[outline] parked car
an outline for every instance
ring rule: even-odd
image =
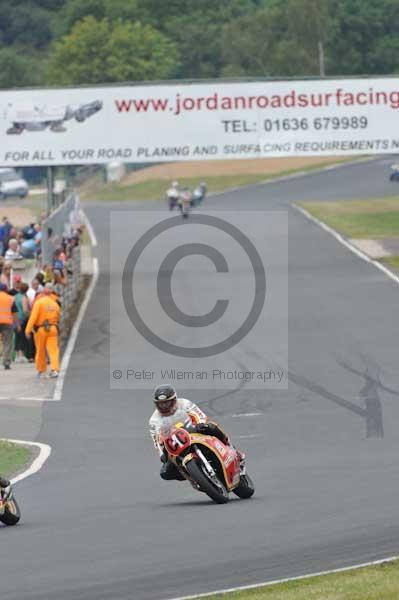
[[[0,200],[15,196],[22,198],[24,198],[28,195],[29,189],[28,183],[12,168],[0,168]]]

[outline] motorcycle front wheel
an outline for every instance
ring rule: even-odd
[[[240,483],[238,485],[233,491],[239,498],[244,499],[248,499],[254,494],[255,490],[254,484],[251,478],[247,475],[241,475],[240,479]]]
[[[229,500],[228,492],[222,483],[220,482],[219,486],[212,482],[212,480],[203,471],[200,464],[195,460],[190,460],[185,467],[191,478],[199,485],[200,489],[208,495],[215,503],[222,504],[227,503]]]
[[[17,502],[14,497],[6,503],[4,514],[0,516],[0,521],[4,524],[8,526],[12,526],[17,524],[20,520],[21,516],[20,510]]]

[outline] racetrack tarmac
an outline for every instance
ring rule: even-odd
[[[387,180],[389,159],[383,158],[317,174],[228,193],[207,200],[209,208],[289,210],[289,389],[264,392],[246,389],[245,385],[226,394],[218,390],[180,390],[225,426],[235,442],[247,451],[249,471],[256,482],[256,494],[250,502],[234,499],[226,506],[216,506],[184,483],[160,481],[159,464],[148,435],[147,421],[152,409],[152,384],[147,391],[110,390],[109,355],[110,280],[113,294],[120,294],[117,275],[109,270],[109,211],[143,208],[143,204],[92,204],[86,210],[99,240],[100,279],[88,309],[66,377],[62,402],[45,405],[38,441],[52,445],[53,452],[42,472],[16,486],[24,517],[18,528],[1,528],[1,596],[10,600],[159,600],[345,566],[399,553],[399,463],[398,286],[381,272],[365,262],[289,206],[293,201],[371,197],[396,194],[396,186]],[[128,332],[117,341],[121,360],[135,353]],[[258,413],[256,418],[239,414]]]

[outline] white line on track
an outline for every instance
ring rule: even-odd
[[[233,418],[250,417],[263,416],[263,413],[255,412],[251,413],[239,413],[233,414],[232,413],[231,418]]]
[[[53,401],[59,401],[61,400],[64,381],[65,377],[73,351],[82,321],[94,290],[99,276],[98,258],[93,258],[93,274],[91,282],[79,311],[78,317],[74,324],[62,361],[59,375],[53,396]]]
[[[43,466],[46,461],[49,457],[51,453],[51,448],[49,445],[36,442],[27,441],[11,439],[2,439],[2,441],[10,442],[16,444],[37,447],[39,450],[39,454],[26,470],[15,477],[10,482],[14,484],[34,474],[40,470]]]
[[[65,376],[70,362],[73,350],[74,350],[80,327],[82,323],[84,316],[92,295],[97,284],[99,273],[98,259],[93,257],[93,276],[80,309],[78,316],[75,322],[63,357],[62,358],[61,368],[58,377],[53,396],[53,401],[57,402],[61,399]],[[85,212],[81,211],[90,237],[91,243],[93,247],[97,246],[97,239],[92,226]]]
[[[43,402],[49,402],[54,401],[54,399],[50,397],[51,398],[32,396],[18,396],[18,398],[10,396],[0,396],[0,402],[3,401],[7,401],[11,402],[16,401]]]
[[[86,214],[82,208],[80,212],[82,218],[84,222],[88,232],[91,242],[91,246],[96,248],[98,244],[96,236],[93,228]]]
[[[261,583],[218,590],[199,594],[173,598],[167,600],[195,600],[199,598],[203,598],[218,594],[222,595],[235,592],[243,591],[290,582],[293,581],[297,581],[326,575],[335,574],[361,568],[383,564],[387,562],[391,562],[399,559],[398,555],[374,561],[336,569],[313,573],[299,576]]]
[[[293,203],[293,207],[308,219],[316,224],[335,238],[339,242],[360,258],[376,267],[398,284],[399,284],[399,277],[379,262],[371,258],[366,254],[357,248],[336,231],[312,215],[304,208]]]

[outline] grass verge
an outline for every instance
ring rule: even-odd
[[[389,257],[385,257],[380,259],[380,263],[381,261],[386,266],[399,271],[399,256],[393,256]]]
[[[399,197],[383,198],[369,200],[360,200],[333,202],[310,202],[300,203],[303,207],[315,217],[343,234],[349,238],[374,238],[395,237],[399,237]]]
[[[169,183],[166,179],[159,180],[147,181],[129,185],[117,184],[98,183],[98,179],[92,186],[85,185],[81,190],[81,198],[86,200],[107,201],[122,201],[155,200],[164,198]],[[213,193],[220,192],[230,189],[271,180],[300,172],[318,170],[325,167],[340,164],[348,161],[344,159],[329,162],[322,165],[317,164],[297,169],[284,170],[271,174],[260,173],[258,174],[251,174],[227,175],[187,178],[179,178],[179,185],[182,187],[188,187],[192,189],[197,186],[201,180],[205,180],[209,191]]]
[[[334,574],[308,578],[249,590],[223,594],[212,595],[201,598],[201,600],[320,600],[398,600],[399,580],[399,561],[395,561]]]
[[[5,441],[0,441],[0,474],[3,476],[10,476],[18,471],[23,467],[29,463],[32,454],[30,449],[19,444],[15,444]]]

